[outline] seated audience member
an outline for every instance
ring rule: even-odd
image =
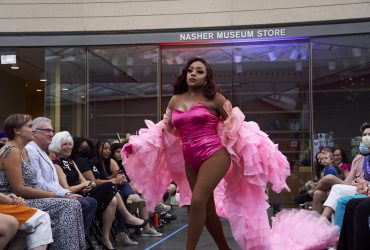
[[[63,188],[59,183],[56,171],[52,162],[48,156],[48,147],[52,139],[54,131],[50,119],[45,117],[38,117],[33,120],[32,124],[32,128],[34,132],[34,139],[25,146],[28,153],[30,161],[30,168],[34,169],[37,173],[37,180],[36,187],[37,187],[45,191],[53,192],[59,197],[71,199],[76,199],[81,204],[84,226],[85,236],[88,236],[93,219],[97,208],[97,204],[96,200],[90,197],[83,197],[77,194],[73,194],[71,190]]]
[[[369,154],[365,157],[364,162],[362,168],[363,173],[363,177],[362,178],[360,177],[356,179],[356,184],[358,184],[359,185],[355,186],[357,190],[353,190],[340,198],[337,204],[335,214],[335,224],[341,227],[345,209],[346,203],[350,200],[354,198],[364,198],[366,197],[366,193],[368,190],[368,186],[370,182],[370,156]],[[359,149],[363,152],[369,152],[370,144],[370,140],[367,146],[363,143],[362,142]],[[362,148],[366,147],[366,149]]]
[[[312,209],[316,211],[321,214],[323,211],[323,202],[327,199],[328,195],[328,190],[329,192],[333,185],[338,184],[354,185],[356,186],[359,184],[355,181],[359,178],[357,177],[363,176],[362,167],[366,154],[360,152],[353,160],[351,165],[351,169],[348,176],[344,181],[337,177],[332,175],[324,176],[313,189],[304,194],[298,195],[293,200],[298,204],[302,204],[308,201],[313,201]],[[370,135],[370,123],[366,123],[361,126],[360,130],[363,136]]]
[[[16,234],[19,226],[19,224],[16,218],[12,216],[7,215],[0,212],[0,249],[4,249],[7,244],[11,241]]]
[[[126,178],[123,174],[119,172],[119,168],[116,162],[110,157],[111,151],[111,146],[109,142],[103,140],[96,143],[96,160],[95,164],[99,173],[99,179],[107,181],[111,181],[120,176],[123,178],[121,183],[115,183],[119,189],[124,185],[126,187],[131,188],[130,184],[127,184]],[[144,236],[162,236],[162,234],[158,232],[152,227],[148,223],[143,229],[141,235]],[[139,209],[139,214],[141,218],[145,219],[149,219],[149,214],[146,206]]]
[[[47,213],[34,208],[28,207],[24,199],[13,194],[5,195],[0,192],[0,214],[2,214],[13,217],[16,221],[11,224],[18,226],[15,228],[20,230],[21,235],[14,240],[9,249],[23,249],[25,248],[35,250],[45,250],[49,244],[53,242],[50,218]],[[9,225],[9,231],[8,235],[14,235],[12,225]],[[0,249],[5,248],[0,237],[0,239]],[[22,239],[23,234],[25,234],[26,240]],[[5,226],[0,222],[0,227]]]
[[[366,198],[362,198],[354,199],[349,200],[346,205],[345,210],[342,226],[342,231],[341,229],[337,250],[368,250],[370,246],[369,238],[370,234],[369,224],[370,208],[370,204],[369,191]]]
[[[322,163],[322,156],[323,156],[322,152],[318,152],[316,155],[315,160],[316,158],[315,171],[315,180],[319,181],[322,177],[322,173],[325,167]]]
[[[92,160],[95,155],[95,149],[94,145],[92,141],[86,138],[74,137],[73,140],[74,142],[71,157],[74,161],[78,169],[90,169],[90,166],[97,171],[96,167],[92,165]],[[116,245],[138,245],[138,242],[131,239],[128,234],[128,229],[125,222],[124,218],[118,214],[117,217],[118,217],[117,230],[118,234],[116,238]],[[116,191],[118,190],[116,186],[109,182],[101,185],[102,186],[108,186]]]
[[[336,168],[337,166],[343,174],[343,179],[347,178],[347,177],[349,174],[351,167],[348,160],[346,153],[340,148],[333,148],[332,151],[334,158],[333,164]]]
[[[324,166],[324,168],[322,174],[324,176],[329,175],[329,174],[333,175],[337,177],[341,176],[340,175],[338,172],[339,169],[334,167],[333,164],[334,159],[333,154],[332,152],[322,152],[322,157],[321,161]]]
[[[124,200],[130,197],[133,201],[137,200],[141,200],[143,201],[138,195],[138,193],[134,188],[128,175],[127,174],[125,169],[122,163],[121,154],[121,152],[123,145],[122,143],[113,143],[111,146],[111,151],[110,158],[114,160],[117,164],[118,165],[118,169],[117,169],[115,164],[109,164],[109,167],[106,167],[107,175],[111,175],[115,172],[120,171],[125,175],[127,182],[122,185],[121,184],[120,190]],[[160,202],[156,205],[155,210],[157,212],[167,212],[171,210],[171,206],[163,204],[164,203]],[[145,209],[142,213],[146,214]],[[106,165],[108,166],[108,162]],[[146,215],[143,216],[146,217]]]
[[[8,140],[8,136],[6,132],[1,130],[0,133],[0,148],[4,146]]]
[[[52,248],[60,250],[75,250],[84,249],[85,245],[84,229],[80,202],[73,199],[64,199],[56,198],[57,194],[53,192],[44,191],[36,187],[37,179],[37,171],[33,168],[31,168],[25,145],[33,139],[32,120],[31,116],[23,114],[12,114],[4,121],[4,128],[10,139],[0,151],[0,192],[6,194],[14,194],[25,198],[28,205],[48,213],[51,219],[51,223],[53,238]]]
[[[72,159],[70,158],[73,146],[73,139],[67,131],[63,131],[56,134],[53,138],[49,148],[50,151],[55,153],[57,158],[54,161],[58,174],[62,186],[71,190],[75,193],[79,193],[83,195],[92,197],[97,200],[103,216],[103,234],[102,241],[105,247],[112,250],[112,245],[109,238],[110,229],[116,213],[116,209],[120,213],[129,224],[136,226],[142,225],[146,222],[135,217],[129,213],[121,200],[117,202],[117,197],[118,196],[116,187],[110,183],[106,183],[96,186],[95,181],[86,181]]]

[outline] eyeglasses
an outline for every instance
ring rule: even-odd
[[[53,129],[49,129],[37,128],[36,131],[42,131],[48,133],[54,133],[54,130]]]

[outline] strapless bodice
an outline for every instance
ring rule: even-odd
[[[218,123],[220,119],[210,112],[206,106],[202,103],[197,103],[188,110],[186,111],[181,111],[177,109],[172,109],[172,122],[181,137],[185,161],[194,168],[199,168],[202,162],[208,158],[212,154],[216,151],[222,148],[221,140],[217,132]]]
[[[220,119],[210,112],[206,106],[202,103],[197,103],[192,106],[189,110],[185,111],[181,111],[177,109],[173,109],[172,116],[172,122],[175,127],[178,131],[183,141],[193,140],[200,137],[207,137],[217,135],[217,126]]]

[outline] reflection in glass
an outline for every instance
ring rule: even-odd
[[[45,65],[47,81],[45,83],[45,115],[52,119],[54,128],[57,131],[67,130],[74,136],[84,136],[86,129],[86,114],[85,110],[86,102],[86,81],[85,77],[86,67],[86,53],[85,49],[79,48],[47,48],[45,51]]]
[[[346,36],[314,39],[312,44],[313,72],[313,91],[314,137],[317,141],[317,147],[313,150],[318,151],[320,147],[329,146],[333,146],[343,148],[352,159],[357,153],[358,143],[352,143],[359,141],[355,138],[360,136],[359,128],[365,121],[369,121],[370,114],[369,110],[370,102],[369,96],[370,92],[370,78],[369,74],[370,66],[370,45],[368,41],[369,35],[364,35]],[[323,135],[331,135],[331,140],[326,139],[322,139]]]
[[[256,45],[250,44],[190,46],[162,47],[162,77],[163,81],[162,112],[165,108],[172,93],[172,84],[187,60],[195,56],[204,57],[213,69],[217,85],[227,98],[231,100],[234,106],[238,106],[245,114],[248,121],[256,121],[260,126],[262,130],[266,131],[274,142],[279,144],[280,150],[287,156],[293,171],[292,177],[288,178],[288,183],[294,190],[298,190],[300,183],[311,178],[310,160],[311,156],[309,151],[310,143],[309,96],[308,91],[309,87],[308,42],[281,42]],[[271,194],[270,198],[276,210],[283,203],[287,204],[292,203],[291,195],[285,196]],[[298,172],[302,167],[307,172],[302,175]]]
[[[121,137],[128,133],[134,134],[141,128],[145,126],[144,122],[145,118],[154,121],[158,121],[158,89],[157,72],[158,50],[158,46],[128,46],[126,47],[95,47],[88,50],[89,80],[88,86],[89,100],[89,137],[96,139],[117,139],[117,132]]]

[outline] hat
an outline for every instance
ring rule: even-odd
[[[3,137],[8,138],[8,136],[6,132],[2,130],[0,132],[0,138],[5,138]]]

